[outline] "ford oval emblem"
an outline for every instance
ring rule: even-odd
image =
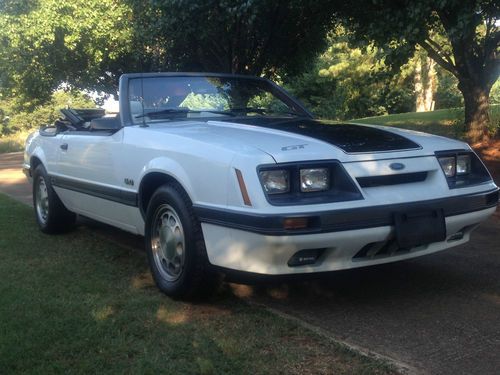
[[[403,170],[405,167],[405,165],[401,163],[391,163],[389,166],[391,169],[396,171]]]

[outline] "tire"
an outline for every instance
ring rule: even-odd
[[[212,286],[210,273],[208,269],[208,260],[200,224],[194,214],[191,201],[185,192],[179,186],[168,184],[158,188],[153,195],[149,203],[146,216],[145,239],[149,265],[156,284],[162,292],[173,298],[190,299],[201,296],[203,291],[207,291],[207,286]]]
[[[38,165],[35,169],[33,175],[33,204],[37,223],[41,231],[48,234],[52,234],[61,233],[67,231],[73,227],[76,220],[76,215],[68,210],[65,207],[57,195],[52,186],[51,182],[43,165]]]

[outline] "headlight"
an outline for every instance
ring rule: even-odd
[[[313,168],[309,169],[300,169],[300,188],[302,192],[316,192],[328,190],[330,186],[330,181],[329,170],[326,168]]]
[[[481,161],[474,152],[464,150],[452,151],[437,151],[435,154],[446,177],[447,182],[450,189],[460,188],[484,183],[492,180],[491,176]]]
[[[453,177],[456,175],[465,175],[471,173],[471,159],[470,155],[457,155],[456,157],[452,156],[442,157],[438,158],[440,164],[443,171],[447,177]]]
[[[470,155],[458,155],[457,157],[456,172],[457,175],[462,175],[469,174],[471,171],[471,159]]]
[[[362,195],[352,179],[339,161],[335,160],[291,162],[257,166],[257,172],[267,200],[270,204],[277,206],[289,206],[311,204],[318,204],[357,200],[363,199]]]
[[[267,171],[261,171],[260,176],[262,183],[267,194],[275,194],[286,193],[290,190],[289,183],[289,172],[286,170],[269,170]]]
[[[446,177],[451,177],[455,176],[456,170],[456,160],[454,156],[450,156],[452,157],[439,157],[438,159],[442,169]]]

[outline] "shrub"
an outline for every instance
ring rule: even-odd
[[[81,108],[92,108],[96,106],[93,100],[87,95],[80,92],[68,91],[64,91],[60,90],[53,93],[50,101],[44,105],[38,106],[31,110],[20,107],[14,99],[0,100],[0,135],[8,135],[22,131],[31,130],[37,128],[41,125],[54,122],[59,116],[59,110],[66,107]]]

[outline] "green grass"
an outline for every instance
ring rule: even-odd
[[[20,132],[5,136],[0,136],[0,153],[6,153],[20,151],[24,150],[24,144],[26,139],[30,132],[26,131],[22,131]]]
[[[463,108],[452,108],[450,109],[445,109],[428,112],[414,112],[372,117],[353,120],[351,122],[398,127],[413,130],[459,139],[464,139],[464,115]],[[500,105],[490,105],[490,116],[493,129],[500,127]]]
[[[228,286],[208,301],[190,304],[172,300],[160,293],[152,283],[147,267],[145,254],[139,249],[128,249],[92,232],[84,225],[65,235],[50,236],[39,233],[31,209],[0,194],[0,374],[67,374],[76,373],[123,374],[177,373],[182,374],[341,373],[391,373],[391,369],[386,365],[351,352],[291,322],[257,307],[250,306],[235,297]]]

